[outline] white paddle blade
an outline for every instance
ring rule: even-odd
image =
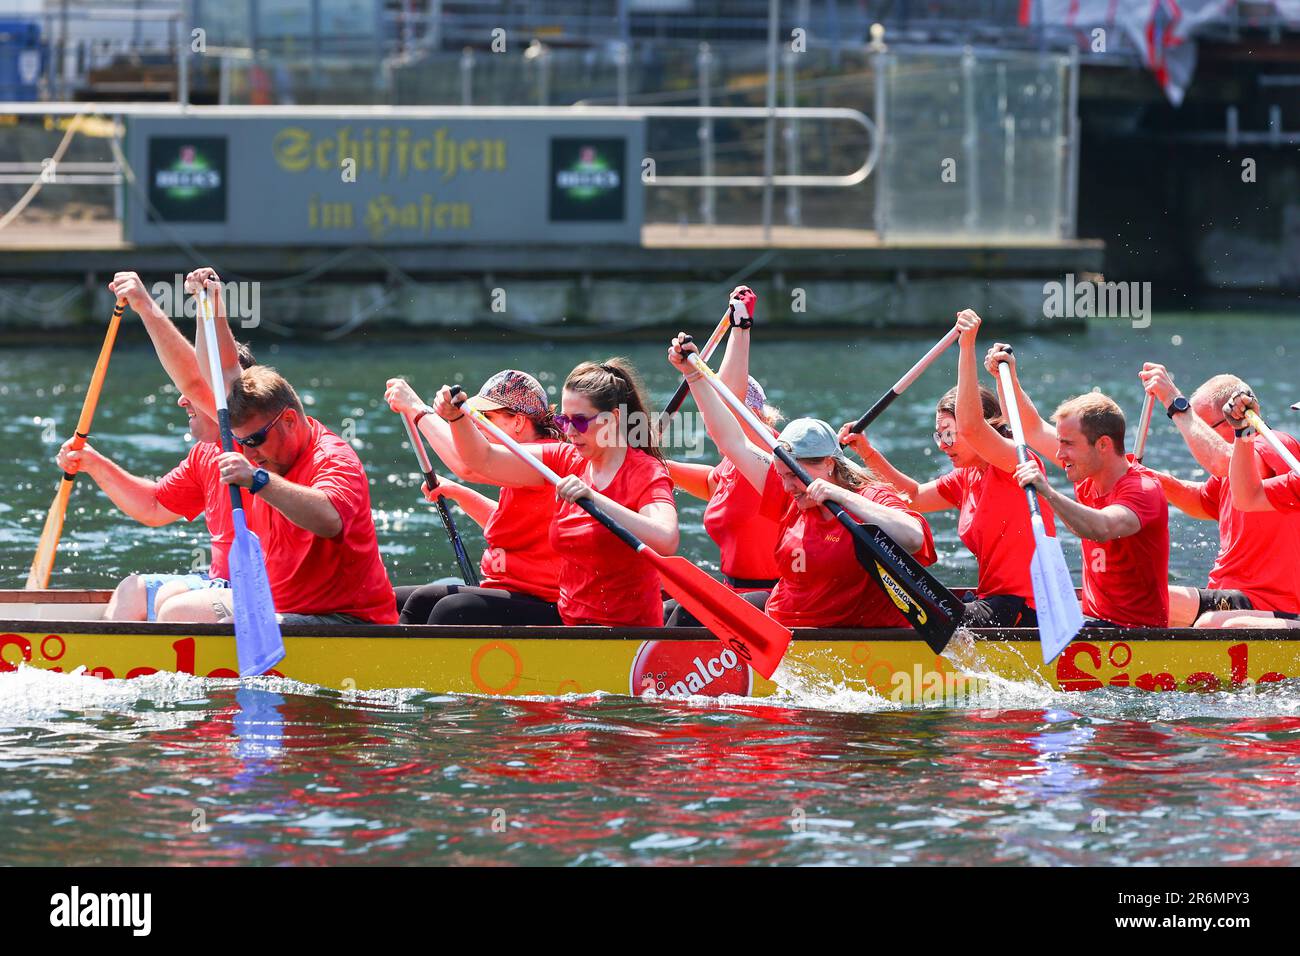
[[[1031,577],[1035,600],[1044,663],[1051,663],[1074,638],[1083,626],[1083,616],[1063,553],[1058,539],[1036,533],[1036,550],[1031,563]]]

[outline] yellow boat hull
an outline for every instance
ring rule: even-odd
[[[495,695],[556,695],[595,692],[671,695],[737,693],[760,697],[774,693],[778,685],[719,657],[723,645],[690,631],[541,628],[285,628],[286,658],[273,674],[342,691],[416,686],[430,691]],[[1272,632],[1122,632],[1098,630],[1075,640],[1052,665],[1044,665],[1033,632],[1005,632],[960,639],[942,658],[904,631],[799,631],[778,677],[783,684],[873,691],[901,703],[943,701],[980,694],[988,680],[1027,681],[1071,692],[1114,686],[1148,690],[1229,689],[1300,676],[1300,642]],[[0,621],[0,673],[24,665],[66,672],[82,669],[101,678],[131,678],[162,671],[217,677],[236,677],[235,646],[229,629],[203,626]],[[746,671],[738,685],[732,672]]]

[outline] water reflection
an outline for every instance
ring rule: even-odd
[[[75,710],[24,721],[1,707],[0,861],[8,863],[451,863],[513,864],[860,863],[999,863],[1150,864],[1295,862],[1298,855],[1300,717],[1258,714],[1262,695],[1167,695],[1160,720],[1123,715],[1150,705],[1129,691],[1057,696],[1050,706],[847,713],[756,702],[647,702],[607,696],[502,700],[409,694],[356,698],[278,681],[254,688],[213,680],[202,700],[147,700],[97,719]],[[1281,711],[1300,696],[1289,686],[1266,700]]]

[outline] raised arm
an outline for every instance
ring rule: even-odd
[[[1268,498],[1256,465],[1253,429],[1246,429],[1245,412],[1249,410],[1259,414],[1259,403],[1249,390],[1237,390],[1222,410],[1226,420],[1238,431],[1245,430],[1238,435],[1232,446],[1229,468],[1229,479],[1234,505],[1242,511],[1261,512],[1276,510]]]
[[[1232,450],[1231,445],[1190,408],[1185,411],[1173,414],[1172,418],[1189,450],[1197,461],[1208,473],[1221,477],[1227,477]],[[1172,376],[1162,364],[1147,362],[1139,374],[1145,390],[1161,402],[1167,412],[1176,399],[1183,397],[1181,392],[1174,384]]]
[[[732,313],[732,328],[728,336],[723,359],[717,375],[733,394],[744,403],[748,391],[750,346],[752,341],[752,327],[756,314],[757,298],[754,292],[746,286],[738,286],[731,294],[731,300],[737,302],[738,306]],[[754,434],[748,425],[736,417],[748,439],[757,444],[762,443],[762,436]],[[743,310],[748,316],[740,315]]]
[[[770,452],[753,444],[747,437],[730,409],[718,396],[702,374],[692,368],[685,356],[689,353],[698,353],[698,349],[687,333],[681,333],[673,339],[668,352],[669,361],[685,378],[708,431],[722,454],[734,463],[738,471],[761,493],[764,488],[773,457]]]
[[[474,474],[467,468],[458,451],[449,424],[439,416],[435,414],[430,406],[423,402],[410,384],[402,378],[392,378],[387,381],[384,398],[392,410],[400,414],[409,414],[413,417],[421,416],[417,427],[424,438],[429,442],[438,458],[455,474],[465,480],[475,481],[486,480],[483,476]]]
[[[117,272],[109,286],[114,295],[125,298],[133,310],[140,316],[164,370],[180,393],[188,397],[197,409],[212,419],[216,418],[215,404],[207,378],[206,367],[199,364],[194,348],[149,294],[138,274],[131,272]]]
[[[451,386],[443,385],[437,393],[432,408],[434,413],[447,423],[456,453],[467,471],[502,486],[513,487],[528,487],[546,484],[546,479],[535,469],[519,458],[513,451],[490,442],[474,423],[472,418],[451,400]],[[426,416],[421,425],[430,417]]]
[[[1048,460],[1057,462],[1058,444],[1055,428],[1041,417],[1033,402],[1024,391],[1019,381],[1016,360],[1009,345],[1002,343],[996,343],[986,352],[985,367],[995,378],[999,378],[997,370],[999,364],[1006,363],[1010,366],[1014,396],[1003,395],[1000,380],[997,388],[1004,411],[1008,402],[1014,398],[1021,416],[1027,445]]]
[[[220,352],[221,366],[227,395],[241,372],[237,345],[228,323],[223,286],[215,270],[209,267],[202,267],[189,273],[185,282],[186,291],[194,295],[207,294],[213,307],[214,323]],[[200,368],[207,371],[208,361],[205,325],[201,317],[203,313],[198,309],[196,303],[196,313],[200,318],[196,324],[195,353]]]
[[[957,431],[979,456],[1002,471],[1012,473],[1019,463],[1014,441],[1003,436],[985,419],[979,389],[976,341],[981,319],[973,310],[967,309],[958,314],[956,323],[959,330],[958,390],[956,404]]]

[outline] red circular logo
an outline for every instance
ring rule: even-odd
[[[749,696],[752,688],[752,674],[749,667],[734,650],[716,641],[664,641],[643,641],[633,662],[630,674],[630,692],[637,696],[648,694],[661,697],[718,696],[726,694]]]

